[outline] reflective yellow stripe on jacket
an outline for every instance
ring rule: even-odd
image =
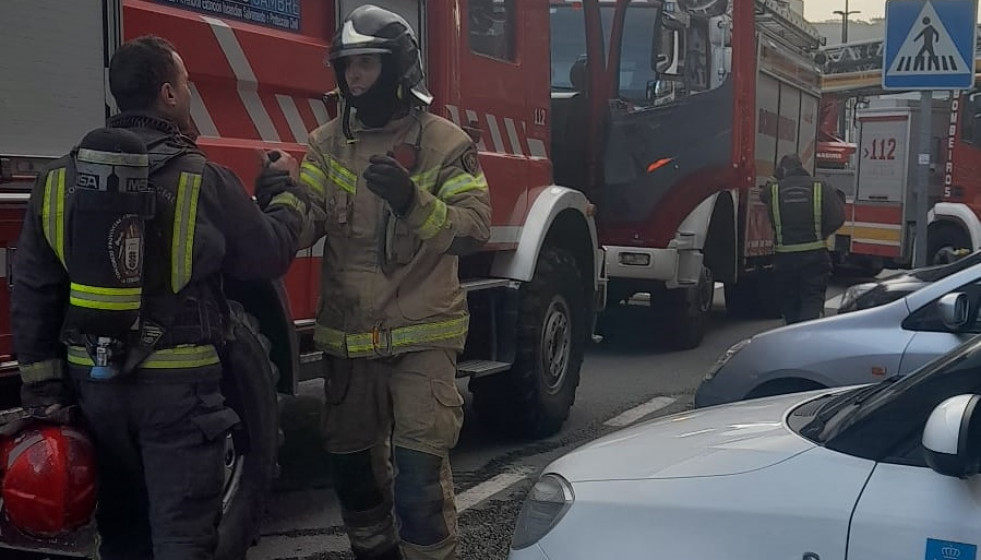
[[[152,354],[140,365],[138,369],[155,369],[159,370],[174,369],[191,369],[212,366],[220,364],[220,359],[216,348],[212,345],[188,345],[158,350]],[[68,364],[84,367],[91,367],[95,365],[83,347],[68,346]]]
[[[192,276],[193,260],[193,247],[196,223],[196,217],[202,176],[198,174],[182,172],[179,178],[173,228],[171,254],[171,284],[173,292],[177,293],[189,283]]]
[[[332,182],[339,188],[351,194],[355,194],[357,185],[357,177],[354,172],[350,171],[334,158],[328,156],[327,160],[328,166],[327,175],[328,179]]]
[[[411,179],[418,189],[432,193],[437,183],[439,177],[440,167],[434,167],[434,168],[424,171],[412,176]]]
[[[460,174],[453,176],[445,181],[441,187],[438,195],[441,200],[448,200],[453,197],[464,193],[476,190],[485,190],[489,187],[483,172],[475,176],[465,172],[461,172]]]
[[[114,288],[89,286],[71,282],[70,287],[70,304],[74,306],[100,310],[119,311],[137,310],[141,307],[142,288]]]
[[[771,191],[771,204],[773,215],[774,227],[776,234],[776,241],[775,252],[782,253],[802,252],[826,248],[826,241],[822,239],[821,231],[822,227],[822,191],[820,183],[814,183],[813,205],[813,209],[815,233],[817,241],[807,243],[788,245],[783,244],[783,227],[780,210],[779,186],[776,182],[770,185]]]
[[[300,182],[315,191],[319,196],[324,197],[326,192],[327,176],[317,165],[309,161],[304,161],[301,166],[300,173]]]
[[[442,341],[466,336],[469,323],[468,316],[441,322],[408,326],[388,331],[378,331],[371,333],[363,333],[351,334],[319,325],[316,326],[314,337],[316,343],[324,348],[337,354],[352,358],[390,355],[394,352],[408,347]]]
[[[45,237],[64,267],[66,267],[64,241],[64,234],[65,222],[64,218],[66,193],[65,186],[66,168],[59,168],[50,171],[47,175],[42,204],[42,227]]]
[[[25,383],[35,383],[64,378],[64,368],[63,361],[59,359],[52,359],[28,364],[19,363],[18,367],[22,381]]]

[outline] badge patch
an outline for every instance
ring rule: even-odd
[[[972,544],[961,543],[928,538],[926,548],[925,560],[976,560],[977,546]]]
[[[141,343],[146,346],[154,346],[163,335],[163,330],[157,326],[146,322],[143,326],[141,336]]]
[[[472,150],[465,153],[461,158],[462,164],[465,170],[472,175],[477,175],[480,169],[477,152]]]
[[[142,268],[143,248],[143,240],[136,216],[130,215],[121,217],[111,228],[108,244],[108,250],[113,270],[118,280],[124,284],[131,284],[139,281]]]

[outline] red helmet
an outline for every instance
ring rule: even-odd
[[[74,426],[35,425],[6,440],[0,448],[0,458],[3,478],[0,494],[4,511],[12,524],[25,533],[36,537],[49,538],[61,535],[87,524],[93,515],[96,504],[96,474],[94,448],[88,437]]]

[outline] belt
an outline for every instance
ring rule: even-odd
[[[388,356],[399,350],[418,345],[443,341],[466,336],[469,324],[469,316],[446,321],[415,325],[383,330],[379,328],[367,333],[347,333],[318,324],[315,329],[314,340],[317,344],[349,357]]]

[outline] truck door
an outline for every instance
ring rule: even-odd
[[[633,0],[622,4],[612,27],[610,65],[613,82],[607,138],[603,159],[604,183],[599,220],[602,226],[614,220],[620,225],[648,223],[671,229],[669,239],[685,217],[703,200],[722,186],[732,158],[734,87],[731,78],[732,9],[729,0],[663,3],[655,0]]]

